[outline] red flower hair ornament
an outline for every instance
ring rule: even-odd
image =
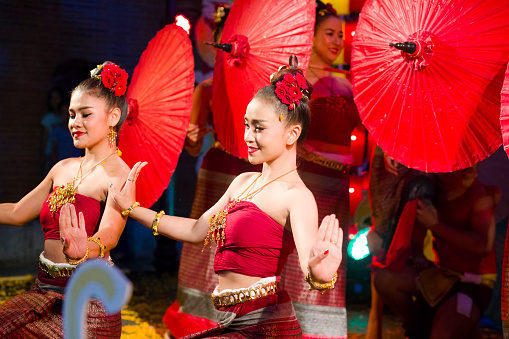
[[[128,75],[126,71],[117,65],[113,63],[109,63],[102,65],[98,65],[98,67],[91,71],[91,76],[101,80],[103,85],[107,88],[111,90],[117,96],[121,96],[125,94],[127,89],[127,83]]]
[[[277,82],[275,92],[276,95],[282,103],[288,105],[288,109],[291,111],[299,104],[301,99],[307,97],[302,91],[308,89],[308,86],[306,84],[306,79],[301,74],[297,72],[295,76],[289,73],[285,74],[282,80]]]

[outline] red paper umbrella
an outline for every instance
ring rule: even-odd
[[[309,62],[311,53],[315,15],[315,4],[313,0],[288,0],[266,1],[236,0],[231,9],[222,34],[222,42],[229,44],[230,54],[219,50],[217,54],[214,71],[212,108],[215,127],[219,140],[227,150],[236,156],[247,158],[247,148],[243,138],[244,127],[243,119],[248,103],[259,89],[269,84],[269,76],[278,70],[279,66],[287,64],[291,54],[298,56],[299,68],[306,69]]]
[[[505,75],[505,79],[503,83],[503,87],[501,93],[501,111],[500,120],[503,139],[504,145],[504,149],[509,156],[509,64]]]
[[[497,0],[421,0],[411,1],[389,0],[372,0],[366,2],[360,16],[353,42],[352,65],[352,75],[355,100],[363,122],[378,144],[391,156],[408,167],[428,172],[448,172],[471,166],[492,154],[502,144],[499,119],[500,109],[500,96],[505,66],[509,60],[509,2]],[[406,53],[390,46],[389,42],[399,48],[409,48]]]
[[[127,94],[129,105],[129,115],[120,132],[119,139],[119,148],[123,154],[122,158],[131,168],[137,161],[147,161],[148,165],[144,169],[138,180],[137,191],[137,198],[142,206],[150,207],[161,195],[168,185],[182,149],[189,121],[194,84],[194,66],[191,42],[184,30],[173,23],[160,30],[157,34],[149,43],[133,73],[132,79]]]

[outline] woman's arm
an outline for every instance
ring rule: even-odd
[[[198,220],[194,219],[172,216],[163,215],[160,220],[158,227],[158,233],[176,240],[197,244],[202,243],[207,234],[209,227],[209,219],[215,213],[221,210],[227,205],[230,200],[232,189],[243,182],[248,174],[243,174],[236,178],[225,193],[218,202],[202,215]],[[122,211],[128,208],[135,202],[135,185],[136,179],[143,167],[147,163],[137,163],[132,169],[127,182],[123,190],[120,192],[113,187],[110,188],[110,193]],[[149,229],[152,229],[152,224],[157,213],[149,209],[141,207],[136,207],[129,215]]]
[[[319,282],[330,282],[338,269],[342,259],[342,231],[339,227],[339,223],[334,215],[326,216],[323,220],[320,228],[317,227],[318,213],[316,203],[312,194],[308,189],[298,194],[292,193],[290,190],[288,195],[290,203],[290,221],[295,243],[297,250],[302,271],[305,275],[309,272],[313,280]]]
[[[209,132],[206,126],[209,116],[211,112],[210,103],[212,96],[212,83],[211,79],[208,79],[197,85],[193,94],[193,104],[190,119],[190,123],[188,129],[184,146],[187,152],[192,156],[197,156],[202,148],[204,136]]]
[[[111,196],[107,195],[105,207],[96,233],[90,237],[98,240],[95,241],[87,240],[88,238],[84,223],[84,219],[81,212],[77,215],[74,205],[70,204],[63,206],[60,211],[60,218],[59,222],[60,232],[60,236],[63,242],[63,251],[66,256],[71,259],[80,259],[85,255],[87,248],[89,249],[88,258],[94,258],[102,255],[107,257],[111,249],[115,248],[125,227],[126,218],[122,217],[120,209]],[[106,178],[103,184],[106,190],[108,181],[122,187],[128,177],[129,167],[122,162],[123,166],[117,166],[115,170],[110,172],[116,175]],[[102,251],[99,243],[103,246]],[[84,183],[87,185],[92,183]]]
[[[6,203],[0,204],[0,224],[18,226],[20,226],[38,217],[42,206],[52,188],[55,170],[56,172],[61,165],[61,161],[53,167],[48,174],[40,184],[16,203]]]

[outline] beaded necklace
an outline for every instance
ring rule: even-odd
[[[257,181],[263,173],[260,173],[250,185],[236,198],[229,203],[224,209],[217,212],[210,217],[209,222],[210,226],[206,237],[204,240],[204,244],[203,248],[214,240],[215,240],[218,245],[224,245],[225,237],[226,222],[226,218],[230,210],[239,202],[245,200],[250,200],[258,193],[268,185],[288,174],[296,170],[296,168],[283,174],[270,181],[259,188],[249,193],[246,193],[250,190],[253,189]]]
[[[77,174],[72,181],[64,185],[58,187],[51,193],[46,201],[48,204],[52,213],[52,214],[60,209],[64,205],[67,203],[74,203],[76,194],[77,194],[76,190],[78,186],[83,180],[94,168],[100,164],[104,165],[107,159],[117,152],[109,155],[94,165],[83,174],[82,171],[82,165],[85,159],[81,161]]]

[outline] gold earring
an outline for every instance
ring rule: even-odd
[[[109,146],[112,147],[116,147],[116,143],[117,133],[114,126],[109,126],[109,131],[107,135],[108,143]]]

